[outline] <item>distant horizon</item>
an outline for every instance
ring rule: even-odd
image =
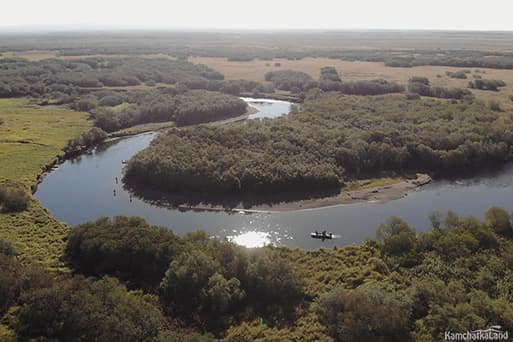
[[[122,33],[139,32],[154,32],[158,33],[175,32],[208,33],[255,32],[259,33],[286,32],[353,32],[447,32],[449,33],[466,32],[513,33],[513,29],[453,29],[449,28],[445,29],[433,28],[333,28],[283,28],[279,27],[273,28],[246,28],[242,27],[238,28],[208,27],[168,27],[164,26],[160,27],[126,26],[76,25],[59,24],[57,25],[22,25],[0,26],[0,33],[77,33],[100,32]]]

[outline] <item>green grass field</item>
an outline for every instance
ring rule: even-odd
[[[25,187],[28,191],[36,183],[38,175],[61,154],[68,141],[91,126],[91,122],[87,120],[87,114],[54,107],[42,107],[32,104],[26,99],[0,99],[0,117],[4,123],[0,126],[0,183],[9,183]],[[37,200],[32,199],[28,211],[11,214],[0,213],[0,238],[13,242],[22,260],[39,263],[49,268],[54,269],[62,267],[59,258],[63,250],[68,227],[54,219],[49,211],[42,207]]]

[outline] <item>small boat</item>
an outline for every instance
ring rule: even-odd
[[[334,238],[334,234],[332,233],[327,233],[326,231],[320,232],[316,231],[311,233],[310,234],[310,235],[312,238],[325,240],[326,239],[332,239]]]

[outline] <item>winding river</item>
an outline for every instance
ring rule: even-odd
[[[157,133],[147,133],[108,142],[85,154],[67,161],[45,177],[35,195],[45,207],[49,209],[57,219],[74,225],[103,216],[127,215],[143,217],[153,224],[168,227],[180,235],[200,229],[219,237],[226,237],[242,245],[253,247],[269,243],[305,248],[331,247],[363,242],[367,237],[373,237],[378,226],[394,215],[402,217],[419,231],[429,230],[428,215],[434,211],[444,212],[450,209],[461,215],[473,214],[481,218],[490,206],[501,206],[508,210],[513,209],[513,165],[509,164],[499,171],[471,178],[446,181],[434,181],[403,198],[385,203],[363,203],[300,211],[273,213],[241,213],[184,211],[155,206],[129,195],[121,183],[122,160],[130,159],[134,154],[147,147]],[[250,99],[245,100],[260,111],[249,118],[274,117],[286,114],[292,105],[288,102]],[[323,241],[310,238],[309,233],[315,229],[331,231],[337,235],[336,239]]]

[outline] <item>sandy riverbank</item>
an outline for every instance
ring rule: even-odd
[[[336,195],[318,198],[290,201],[286,201],[269,204],[259,204],[248,207],[241,205],[231,209],[227,209],[226,207],[203,204],[193,205],[179,205],[178,208],[182,210],[222,211],[245,212],[249,213],[256,212],[266,212],[264,213],[278,212],[312,210],[329,207],[367,202],[378,203],[382,203],[402,198],[415,191],[420,187],[432,181],[431,176],[424,174],[420,174],[414,179],[408,179],[395,183],[363,189],[351,191],[343,191]]]

